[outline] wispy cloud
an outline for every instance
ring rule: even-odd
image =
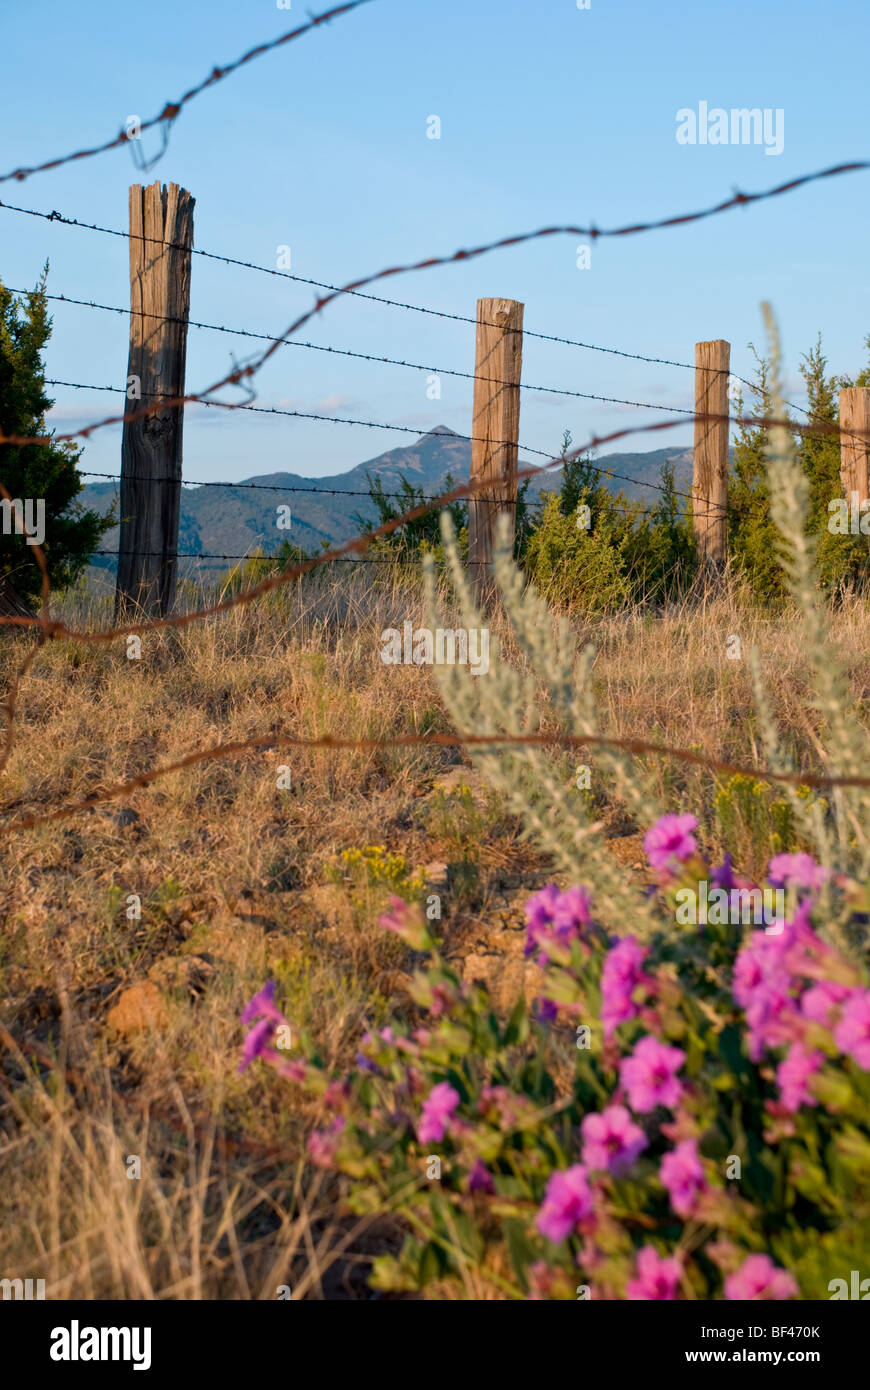
[[[350,397],[339,395],[331,395],[323,398],[310,407],[312,411],[321,413],[332,412],[339,410],[354,409],[360,408],[363,403]]]

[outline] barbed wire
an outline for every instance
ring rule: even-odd
[[[334,294],[346,294],[405,310],[474,325],[502,327],[478,318],[396,300],[294,274],[287,271],[177,243],[70,218],[54,210],[48,213],[0,201],[0,208],[125,239],[133,239],[185,252],[257,272],[330,291]],[[658,365],[665,365],[695,371],[695,364],[585,342],[563,336],[538,332],[524,327],[523,336]],[[870,162],[863,161],[830,168],[760,194],[734,196],[746,202],[778,195],[810,181],[870,167]],[[596,231],[595,236],[625,235],[634,230],[648,230],[660,226],[675,225],[684,219],[677,218],[633,228],[626,228],[610,232]],[[704,213],[690,215],[695,218],[710,215],[738,205],[732,200]],[[729,371],[729,375],[755,392],[759,390],[757,384]],[[803,407],[793,404],[792,408],[810,414]],[[583,229],[566,229],[580,233]],[[550,233],[540,232],[531,235],[542,235]]]
[[[140,123],[138,133],[166,124],[168,130],[184,107],[205,90],[223,80],[243,66],[260,56],[296,39],[320,26],[369,2],[369,0],[347,0],[345,3],[317,16],[310,16],[307,23],[272,40],[258,45],[236,60],[222,67],[214,67],[208,77],[187,92],[175,102],[167,102],[160,114]],[[115,138],[97,146],[81,149],[71,154],[53,159],[32,167],[20,168],[0,176],[0,184],[12,180],[22,181],[37,173],[60,167],[66,164],[103,153],[139,138],[124,130]]]
[[[339,295],[397,275],[473,259],[502,248],[561,233],[600,236],[619,236],[689,223],[798,188],[803,184],[868,167],[866,161],[832,168],[792,180],[762,194],[747,195],[740,193],[714,207],[699,212],[607,231],[569,227],[550,227],[436,257],[383,269],[318,299],[313,307],[296,318],[284,333],[245,366],[234,365],[233,370],[203,392],[179,397],[163,397],[163,403],[92,423],[82,429],[49,439],[0,434],[0,443],[28,445],[88,437],[96,430],[112,423],[146,418],[168,408],[206,397],[229,385],[244,387],[280,347],[283,342],[321,312]],[[437,504],[425,502],[324,554],[302,561],[266,578],[243,593],[224,598],[193,613],[165,616],[99,633],[77,633],[49,615],[47,570],[40,546],[34,546],[34,556],[43,571],[43,610],[38,618],[9,617],[2,621],[18,626],[38,625],[38,645],[63,635],[91,642],[110,642],[121,636],[173,627],[180,628],[248,602],[343,554],[360,554],[380,538],[430,511],[433,505],[445,505],[480,492],[485,496],[492,480],[478,479],[444,494]],[[543,468],[557,467],[629,434],[654,432],[680,425],[683,421],[670,419],[643,426],[627,427],[590,440],[584,447],[550,460]],[[781,427],[809,434],[841,434],[840,427],[824,421],[801,427],[788,420],[738,417],[735,422],[763,428]],[[731,415],[693,411],[695,421],[728,421]],[[7,721],[10,728],[16,709],[12,694],[7,704]],[[518,471],[517,481],[541,470],[535,466]],[[244,403],[210,402],[228,409],[239,409]]]
[[[187,483],[183,481],[184,486],[213,486],[275,491],[363,497],[373,500],[371,492],[362,490],[318,488],[313,486],[281,485],[211,481]],[[247,404],[237,408],[256,412],[411,433],[423,438],[429,437],[413,427],[392,425],[379,422],[363,421]],[[651,489],[692,501],[692,494],[667,487],[649,480],[639,479],[597,465],[585,459],[586,466],[600,476]],[[105,391],[126,395],[126,388],[107,385],[94,385],[46,378],[44,384],[86,390]],[[474,443],[477,438],[452,431],[436,437]],[[518,451],[536,454],[549,460],[552,456],[549,452],[518,443]],[[120,480],[119,475],[82,470],[81,476]],[[137,476],[136,482],[167,483],[167,478]],[[488,496],[486,500],[504,505],[515,505],[516,498],[494,498]],[[383,491],[380,495],[392,499],[405,499],[408,493]],[[418,500],[440,502],[440,496],[420,494]],[[164,393],[146,393],[145,396],[169,399]],[[499,447],[511,441],[486,441]],[[713,510],[724,510],[719,504],[711,503]],[[220,403],[200,401],[206,407]]]
[[[835,787],[870,787],[870,776],[822,774],[781,771],[718,759],[691,749],[684,749],[639,738],[592,734],[577,735],[555,731],[512,734],[443,733],[434,731],[395,735],[387,738],[365,737],[356,739],[326,735],[313,739],[277,731],[190,752],[181,758],[41,815],[29,815],[0,826],[0,837],[62,820],[147,786],[162,777],[210,761],[216,761],[249,753],[293,747],[305,750],[342,751],[385,750],[423,746],[485,748],[532,746],[576,748],[604,747],[622,750],[637,756],[648,755],[669,757],[727,775],[819,789]]]
[[[446,507],[454,502],[486,492],[492,480],[478,478],[444,493],[435,503],[421,503],[367,531],[320,555],[303,560],[278,575],[267,578],[243,594],[233,596],[189,614],[166,616],[141,622],[134,621],[109,631],[96,633],[70,629],[61,620],[50,620],[46,611],[39,617],[0,616],[0,624],[24,627],[40,625],[46,638],[65,636],[88,642],[103,643],[136,632],[152,631],[170,627],[181,627],[248,602],[297,577],[344,554],[362,553],[378,539],[425,515],[436,506]],[[578,448],[551,458],[547,464],[518,470],[515,481],[519,483],[526,478],[569,463],[602,446],[633,435],[654,433],[680,426],[683,421],[671,419],[623,428],[602,436],[594,436]],[[793,422],[763,417],[750,417],[737,422],[765,428],[794,427]],[[812,433],[837,432],[837,427],[820,424],[801,428]],[[33,545],[34,554],[45,571],[41,547]],[[730,417],[704,414],[696,418],[713,421]]]
[[[182,480],[182,486],[214,486],[295,493],[321,494],[340,496],[359,496],[373,502],[374,498],[370,491],[326,488],[219,482],[186,483]],[[273,408],[245,405],[238,408],[260,413],[280,415],[363,427],[397,431],[419,435],[416,428]],[[584,460],[585,467],[599,476],[658,491],[664,495],[677,497],[690,502],[696,501],[691,493],[648,480],[639,479],[596,465],[589,460]],[[46,384],[67,386],[76,388],[123,392],[124,388],[88,386],[82,383],[71,383],[46,378]],[[495,446],[501,446],[511,441],[491,441],[486,437],[467,436],[452,432],[445,439],[455,438],[467,442],[475,442],[478,438]],[[161,486],[174,479],[137,475],[136,484],[146,482]],[[487,495],[485,501],[505,506],[516,506],[516,497],[500,498]],[[536,454],[549,460],[552,456],[546,451],[524,445],[516,445],[521,452]],[[120,475],[83,471],[82,477],[96,477],[121,481]],[[705,504],[705,511],[714,513],[727,512],[727,506],[710,501]],[[407,493],[389,493],[384,491],[378,495],[393,500],[405,500]],[[439,503],[439,496],[419,494],[417,500]],[[215,405],[219,403],[201,401],[204,406]],[[162,393],[143,393],[149,396],[158,396]],[[612,506],[618,506],[614,498]]]
[[[266,349],[245,366],[234,365],[233,370],[201,392],[170,398],[166,403],[175,409],[192,400],[200,400],[230,385],[246,389],[243,383],[250,381],[288,338],[321,312],[339,296],[388,277],[467,261],[506,247],[557,234],[588,234],[590,230],[567,226],[544,228],[537,231],[504,238],[469,249],[462,249],[443,256],[431,256],[422,260],[385,268],[368,276],[349,282],[334,292],[320,297],[312,308],[297,317],[280,336],[274,338]],[[607,231],[595,229],[595,236],[619,236],[689,223],[736,207],[779,195],[813,181],[870,167],[865,161],[837,166],[792,180],[760,194],[738,194],[708,210]],[[67,438],[87,438],[96,430],[118,422],[118,417],[107,417],[75,432],[57,437],[57,442]],[[48,441],[37,437],[0,434],[0,443],[11,443],[25,446]],[[161,410],[156,405],[121,416],[124,421],[143,419]],[[227,408],[237,408],[241,403],[226,403]]]
[[[257,564],[271,563],[280,560],[281,556],[275,552],[259,555],[253,552],[241,554],[226,554],[202,552],[177,552],[172,558],[179,560],[198,560],[209,559],[229,561],[247,561]],[[410,557],[392,556],[376,556],[372,557],[339,557],[332,563],[348,563],[357,565],[385,563],[406,565],[413,562]],[[166,551],[137,551],[137,555],[149,558],[166,558]],[[116,550],[100,549],[89,553],[105,557],[117,556],[120,552]]]
[[[651,409],[662,409],[677,413],[692,414],[691,409],[655,403],[636,401],[567,389],[514,381],[409,361],[292,339],[286,339],[282,345],[353,358],[379,364],[394,365],[430,373],[532,391]],[[255,340],[273,342],[272,335],[207,323],[177,316],[167,316],[77,299],[64,295],[53,295],[42,292],[47,300],[116,313],[125,316],[136,316]],[[24,290],[6,287],[12,294],[27,294]]]

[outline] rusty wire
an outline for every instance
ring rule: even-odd
[[[296,39],[320,26],[369,2],[369,0],[348,0],[344,3],[318,16],[311,16],[307,22],[269,42],[258,45],[238,59],[223,67],[214,67],[208,77],[187,92],[175,102],[167,102],[160,114],[139,124],[139,133],[160,126],[170,128],[184,106],[205,90],[221,81],[257,57]],[[94,147],[81,149],[68,155],[56,158],[28,168],[20,168],[0,176],[0,184],[12,180],[22,181],[35,174],[100,154],[137,139],[125,130],[113,139]]]
[[[341,295],[392,276],[473,259],[500,248],[562,233],[597,236],[624,236],[688,223],[793,190],[810,182],[870,167],[866,161],[836,166],[792,180],[760,194],[735,193],[731,198],[707,210],[611,230],[571,227],[552,227],[491,242],[471,249],[388,268],[349,283],[318,300],[249,364],[237,367],[203,392],[165,399],[160,403],[99,421],[74,432],[47,437],[0,435],[0,443],[23,445],[85,438],[106,425],[145,418],[161,411],[203,399],[228,385],[242,386],[253,377],[289,337]],[[48,615],[48,574],[40,547],[34,546],[35,557],[43,572],[43,604],[39,618],[7,617],[0,622],[13,626],[39,626],[39,645],[63,635],[90,642],[107,643],[118,637],[172,627],[179,628],[247,602],[344,555],[363,553],[373,542],[434,509],[482,491],[484,498],[491,481],[484,479],[456,487],[433,502],[426,502],[330,551],[295,564],[261,581],[249,590],[191,613],[149,620],[99,633],[76,632]],[[551,459],[546,465],[519,470],[516,481],[558,466],[631,434],[655,432],[685,423],[671,418],[644,426],[629,427],[589,440],[585,446]],[[801,426],[792,421],[761,417],[736,417],[732,422],[761,428],[783,427],[803,434],[841,434],[840,427],[826,421]],[[19,685],[32,662],[32,657],[15,680],[6,705],[7,731],[12,729]],[[760,780],[809,782],[806,774],[784,774],[762,769],[754,773]],[[732,421],[730,414],[692,413],[695,421]],[[44,819],[30,817],[6,827],[7,831],[26,828]],[[854,778],[837,780],[836,785],[870,785],[870,779]],[[699,757],[675,748],[672,755],[695,762]],[[245,403],[207,402],[231,410],[241,408]],[[92,803],[87,802],[54,814],[70,815]],[[459,742],[471,742],[474,736],[456,736]],[[204,753],[189,755],[194,761],[203,761]],[[831,778],[822,778],[822,785],[836,784]],[[114,790],[113,795],[123,794],[123,788]],[[724,771],[729,764],[715,764]],[[7,733],[7,757],[11,734]]]
[[[389,740],[342,740],[331,737],[310,741],[310,746],[326,748],[400,747],[431,743],[453,746],[490,744],[613,745],[637,754],[646,753],[668,756],[731,775],[746,775],[764,781],[813,786],[870,786],[870,777],[778,772],[725,762],[691,751],[634,739],[617,740],[601,736],[573,736],[558,734],[496,735],[455,734],[399,735]],[[287,567],[249,589],[194,612],[127,624],[105,632],[83,632],[67,628],[63,622],[50,619],[47,612],[47,575],[44,579],[45,600],[41,617],[2,619],[9,625],[40,627],[39,649],[49,639],[65,636],[92,643],[109,643],[118,637],[166,628],[179,628],[246,603],[344,555],[364,552],[378,537],[388,535],[400,526],[432,510],[433,503],[424,503],[331,551]],[[41,816],[25,816],[0,828],[0,835],[14,833],[77,814],[105,801],[117,798],[177,770],[216,758],[288,744],[305,747],[307,742],[292,735],[270,734],[237,743],[223,744],[190,753],[177,762],[158,768],[76,803]],[[625,429],[589,441],[585,446],[553,459],[545,468],[555,467],[602,444],[632,433],[646,433],[672,427],[683,422],[671,420]],[[487,482],[480,480],[456,488],[439,499],[442,506],[483,489]],[[17,695],[21,672],[6,704],[7,731],[12,729]],[[764,419],[751,422],[767,427],[789,422]],[[520,471],[519,478],[541,470],[533,468]],[[7,732],[7,757],[12,736]]]

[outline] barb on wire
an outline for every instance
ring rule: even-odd
[[[176,120],[183,107],[204,91],[227,77],[254,59],[293,40],[318,27],[369,2],[369,0],[345,0],[347,2],[317,16],[310,16],[309,21],[269,42],[258,45],[236,60],[222,67],[214,67],[208,77],[187,92],[175,102],[167,102],[159,114],[141,123],[138,128],[140,133],[162,125],[167,128]],[[12,180],[22,181],[35,174],[59,167],[68,163],[91,157],[130,142],[134,138],[126,131],[122,131],[118,136],[100,145],[79,150],[71,154],[53,159],[31,167],[22,167],[0,176],[0,184]]]

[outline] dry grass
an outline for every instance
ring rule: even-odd
[[[458,757],[446,749],[255,753],[174,773],[127,799],[0,841],[0,1016],[8,1029],[0,1079],[0,1277],[45,1277],[48,1297],[274,1298],[283,1283],[298,1297],[365,1297],[366,1258],[397,1241],[388,1213],[361,1223],[343,1213],[333,1181],[296,1158],[318,1114],[264,1068],[238,1076],[241,1007],[271,974],[289,1013],[338,1067],[351,1063],[358,1033],[400,1007],[405,960],[397,943],[371,924],[388,886],[348,881],[340,852],[372,844],[404,857],[408,874],[440,861],[451,869],[442,930],[449,942],[485,925],[506,893],[540,883],[546,867],[496,803],[433,793],[433,781]],[[128,660],[122,641],[105,648],[63,640],[42,651],[21,690],[13,749],[1,783],[6,818],[72,801],[199,747],[279,730],[305,736],[377,737],[449,726],[427,668],[384,666],[379,659],[381,629],[423,620],[418,584],[386,568],[307,581],[285,593],[180,631],[145,635],[141,660]],[[593,673],[604,720],[615,733],[656,738],[730,759],[760,760],[746,662],[727,657],[727,638],[759,645],[773,705],[801,764],[813,764],[817,733],[803,711],[805,673],[794,621],[747,608],[727,594],[655,617],[636,611],[576,629],[600,649]],[[866,703],[870,676],[870,614],[857,600],[833,616],[857,703]],[[124,989],[147,978],[159,984],[163,1014],[160,1026],[119,1036],[106,1019]],[[707,772],[660,761],[661,790],[672,806],[709,807],[716,786]],[[5,688],[31,638],[5,636],[0,643],[0,680]],[[82,626],[108,621],[104,606],[69,597],[64,616]],[[604,806],[613,831],[630,831],[617,806]],[[55,1067],[32,1063],[34,1045],[59,1057]],[[291,766],[292,790],[276,787],[280,766]],[[141,919],[127,919],[128,896],[141,900]],[[127,1177],[131,1155],[141,1157],[141,1178]]]

